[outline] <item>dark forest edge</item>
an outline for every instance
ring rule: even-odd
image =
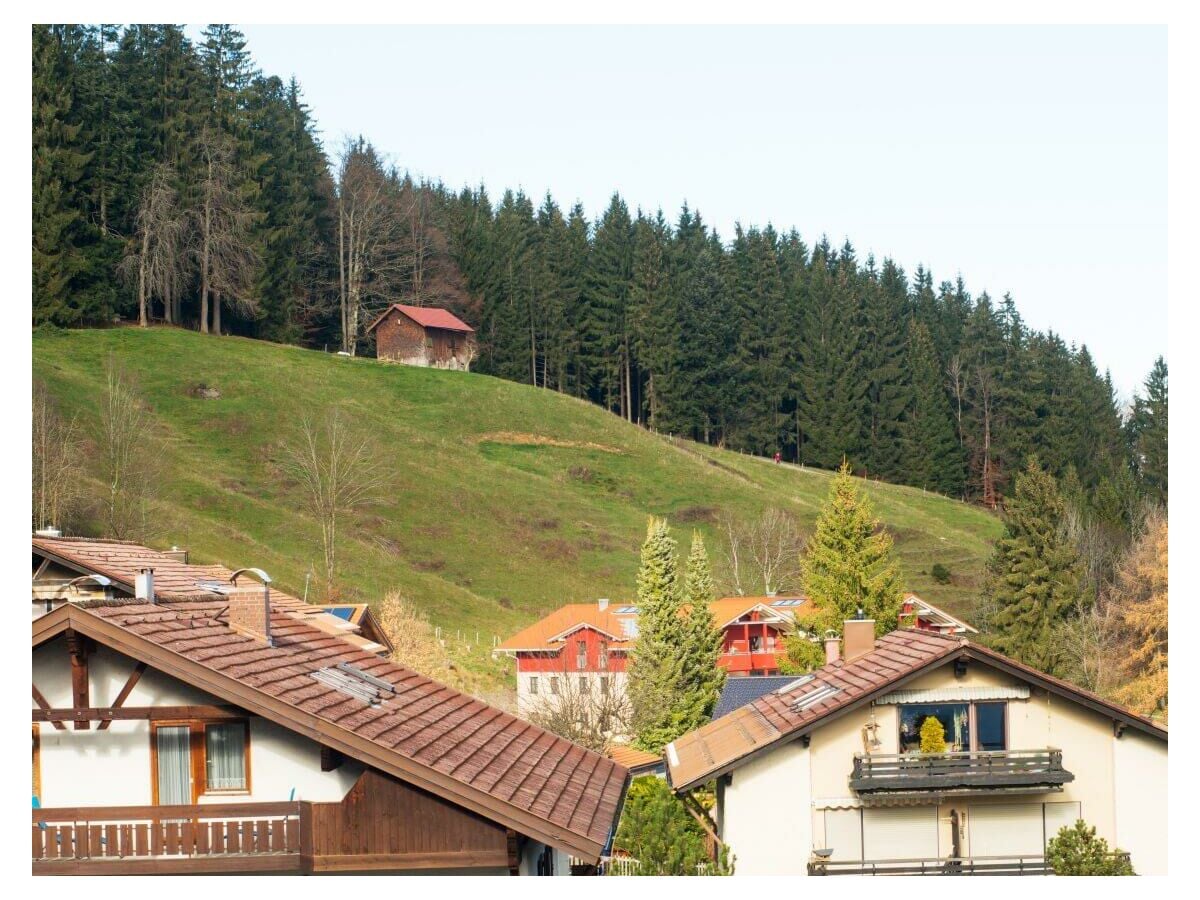
[[[939,282],[922,266],[909,275],[892,260],[858,259],[851,244],[807,243],[794,231],[738,227],[727,242],[686,205],[675,221],[630,208],[616,193],[599,219],[509,190],[494,204],[483,186],[455,191],[439,182],[416,180],[388,162],[363,138],[347,141],[332,158],[318,140],[298,83],[258,73],[237,29],[212,24],[194,44],[179,25],[33,27],[33,326],[97,326],[139,318],[293,344],[371,354],[367,323],[395,300],[448,307],[479,330],[478,371],[580,397],[656,431],[832,470],[847,457],[862,474],[993,506],[1001,504],[1032,454],[1110,528],[1131,532],[1144,502],[1165,503],[1167,494],[1167,366],[1160,357],[1130,408],[1121,410],[1109,375],[1101,373],[1087,349],[1024,326],[1012,297],[971,296],[962,280]]]

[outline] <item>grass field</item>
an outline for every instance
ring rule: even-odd
[[[294,436],[302,416],[339,404],[374,435],[393,477],[384,497],[345,528],[340,553],[343,597],[372,601],[398,588],[425,610],[469,667],[498,683],[508,667],[487,660],[493,635],[506,635],[563,602],[632,596],[638,549],[648,514],[668,516],[683,546],[693,526],[705,531],[714,557],[720,554],[714,519],[724,509],[748,517],[771,505],[792,511],[809,527],[828,488],[829,474],[655,436],[578,399],[485,376],[402,367],[236,338],[205,336],[181,330],[120,328],[34,334],[33,367],[67,413],[78,412],[85,434],[93,428],[110,355],[132,376],[161,433],[163,474],[153,544],[188,546],[195,561],[264,567],[284,589],[302,595],[311,570],[314,600],[321,558],[315,525],[303,512],[300,493],[278,470],[279,447]],[[895,538],[907,586],[934,602],[969,618],[987,554],[1001,527],[997,518],[978,508],[906,487],[868,484],[875,509]],[[938,586],[927,573],[936,561],[952,570],[952,584]],[[218,400],[198,397],[199,384],[221,392]]]

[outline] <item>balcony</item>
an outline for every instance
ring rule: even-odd
[[[295,802],[159,806],[48,808],[32,810],[32,874],[179,874],[213,872],[301,872],[301,803]]]
[[[1033,875],[1042,876],[1055,874],[1043,855],[1028,856],[995,856],[874,860],[834,860],[812,859],[808,865],[808,874],[814,876],[839,875],[911,875],[948,876]],[[1129,853],[1119,852],[1111,855],[1129,860]]]
[[[948,752],[937,754],[856,754],[849,782],[851,788],[861,794],[894,795],[900,793],[1037,793],[1061,790],[1064,784],[1074,780],[1074,775],[1063,767],[1061,749]]]
[[[782,647],[751,651],[735,646],[725,650],[719,658],[718,664],[727,671],[734,673],[741,673],[760,670],[777,671],[779,666],[778,660],[780,655],[784,652]]]

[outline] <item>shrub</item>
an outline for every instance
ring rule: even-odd
[[[793,635],[785,638],[786,657],[780,660],[780,673],[784,675],[800,675],[808,673],[825,665],[825,653],[823,645],[820,641],[814,641],[803,635]]]
[[[945,728],[936,717],[930,716],[923,721],[920,730],[920,753],[946,753]]]
[[[1135,874],[1126,856],[1120,851],[1111,852],[1106,840],[1097,836],[1095,827],[1089,827],[1083,820],[1077,820],[1073,826],[1064,826],[1047,846],[1047,859],[1057,876],[1122,876]]]
[[[614,845],[638,861],[634,871],[639,875],[719,875],[732,874],[732,862],[726,849],[722,848],[715,863],[710,860],[706,847],[706,834],[663,780],[656,777],[644,777],[633,780],[622,813]]]
[[[951,580],[952,574],[948,567],[940,563],[935,563],[932,567],[930,574],[938,584],[948,584]]]

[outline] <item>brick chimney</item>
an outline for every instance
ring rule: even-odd
[[[844,658],[848,662],[864,655],[874,649],[875,633],[875,621],[868,619],[853,619],[844,621],[845,654]]]
[[[228,621],[231,628],[249,637],[272,644],[268,595],[268,588],[255,586],[254,588],[236,589],[228,594]]]
[[[831,664],[839,660],[841,656],[840,649],[840,637],[833,631],[831,630],[826,633],[824,640],[825,658],[826,665]]]

